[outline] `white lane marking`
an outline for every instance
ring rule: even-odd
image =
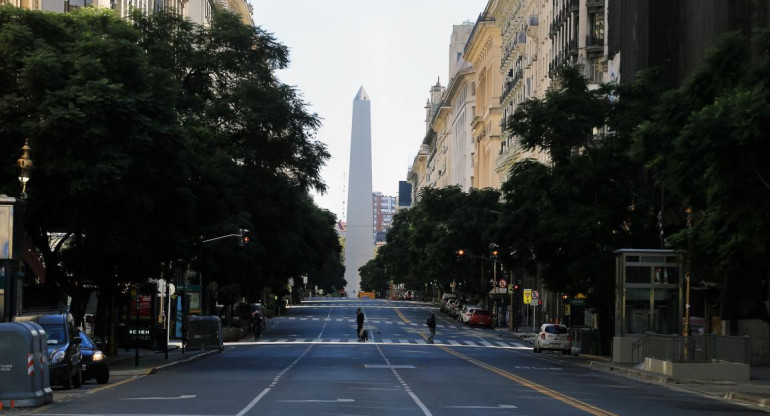
[[[181,396],[173,397],[146,397],[126,398],[122,398],[118,400],[170,400],[187,399],[191,399],[197,397],[197,395],[179,395]]]
[[[338,318],[337,317],[336,322],[341,322],[344,320],[340,318]]]
[[[515,409],[518,407],[514,405],[498,405],[496,406],[444,406],[445,408],[464,409]]]
[[[377,349],[385,362],[389,366],[391,366],[390,369],[398,381],[405,390],[410,396],[417,405],[423,412],[424,416],[432,416],[432,413],[430,411],[422,402],[411,390],[407,383],[403,379],[398,372],[395,367],[394,368],[387,357],[386,357],[379,344],[375,344]]]
[[[330,342],[334,343],[339,342],[340,342],[340,339],[331,339]]]
[[[379,342],[384,343],[390,343],[392,342],[391,339],[383,339]]]
[[[325,400],[316,400],[310,399],[308,400],[279,400],[276,402],[291,403],[348,403],[356,401],[353,399],[347,399]]]
[[[403,343],[409,344],[410,343],[409,340],[403,339],[399,339],[398,342]]]

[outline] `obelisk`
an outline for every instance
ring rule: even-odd
[[[362,86],[353,101],[353,105],[348,190],[346,235],[345,250],[345,268],[346,292],[349,297],[356,297],[360,289],[360,279],[359,269],[374,257],[374,242],[372,192],[371,120],[371,111],[370,100]]]

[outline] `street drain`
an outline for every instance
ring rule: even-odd
[[[378,369],[414,369],[417,368],[413,365],[397,365],[377,364],[365,364],[364,366],[365,368]]]

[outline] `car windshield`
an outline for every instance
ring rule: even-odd
[[[485,316],[490,314],[489,311],[485,310],[476,310],[475,309],[474,314],[478,315]]]
[[[568,333],[568,331],[566,327],[558,325],[550,325],[545,328],[545,332],[547,333],[554,334],[564,334]]]
[[[58,345],[66,343],[66,335],[63,327],[56,325],[45,324],[41,325],[44,329],[46,333],[47,341],[47,345]]]

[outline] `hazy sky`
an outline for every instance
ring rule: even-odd
[[[371,99],[372,119],[373,191],[397,197],[398,180],[405,180],[410,166],[425,135],[425,103],[429,96],[429,90],[439,76],[442,84],[446,87],[448,75],[448,48],[453,25],[467,20],[475,22],[488,0],[252,0],[255,24],[270,33],[290,49],[291,66],[278,74],[282,81],[297,88],[311,109],[322,118],[323,125],[318,132],[317,139],[327,144],[331,157],[321,173],[329,191],[323,195],[313,195],[317,204],[333,212],[341,219],[346,199],[352,108],[352,101],[362,85]]]

